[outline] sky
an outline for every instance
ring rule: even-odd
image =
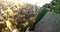
[[[35,5],[36,4],[38,5],[36,6],[41,6],[41,8],[44,4],[49,3],[53,0],[24,0],[26,1],[22,0],[20,1],[22,2],[26,2],[30,4],[30,3]]]
[[[37,4],[37,6],[39,6],[42,7],[43,5],[47,3],[50,3],[52,0],[7,0],[7,1],[14,1],[15,2],[16,1],[17,2],[17,1],[20,1],[20,2],[26,2],[26,3],[33,4],[33,5]],[[2,1],[6,1],[6,0],[2,0]],[[1,0],[0,0],[1,1]]]

